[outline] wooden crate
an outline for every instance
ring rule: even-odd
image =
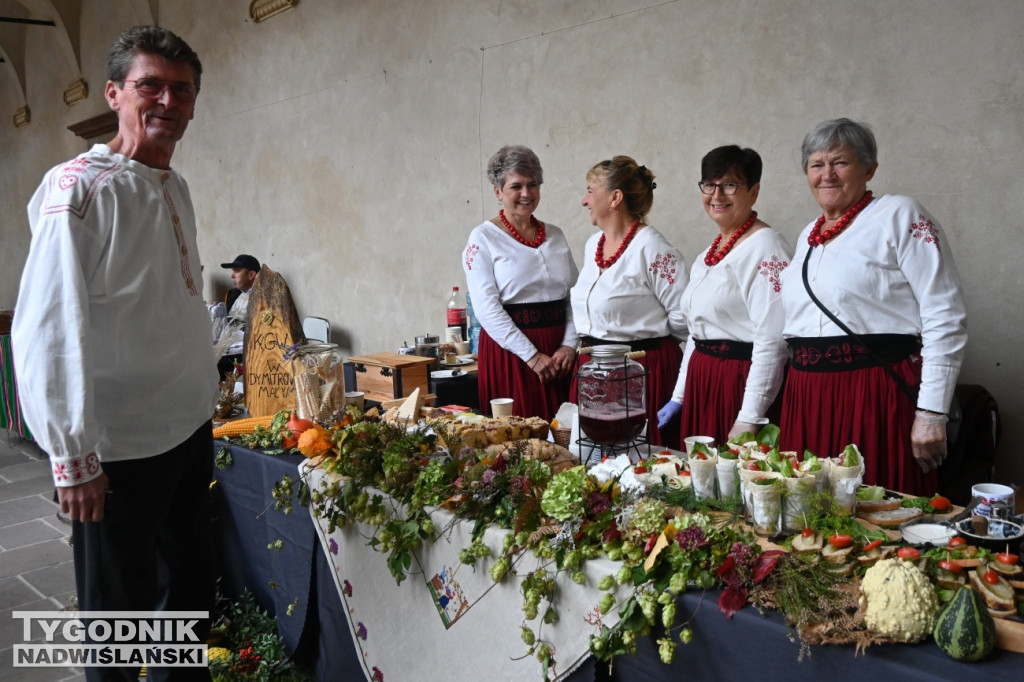
[[[370,355],[354,356],[348,359],[347,363],[353,370],[352,374],[355,380],[354,390],[364,392],[365,399],[380,402],[408,396],[418,387],[422,395],[429,392],[428,382],[430,369],[434,362],[434,358],[385,352]]]

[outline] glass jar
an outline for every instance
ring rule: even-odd
[[[591,351],[591,359],[577,371],[577,383],[579,422],[580,428],[585,436],[598,445],[616,445],[630,442],[642,432],[646,424],[646,369],[639,363],[627,357],[630,347],[626,345],[611,344],[594,346]]]
[[[290,352],[296,410],[298,417],[314,421],[328,427],[336,420],[337,414],[345,409],[343,357],[336,343],[308,343],[293,347]]]

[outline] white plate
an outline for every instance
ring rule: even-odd
[[[472,360],[470,359],[459,358],[453,363],[449,363],[441,360],[440,364],[443,366],[452,367],[456,367],[471,364]]]
[[[441,379],[452,378],[462,376],[466,376],[467,373],[461,370],[439,370],[431,372],[431,378],[436,379]]]
[[[903,539],[912,544],[930,544],[938,546],[946,545],[951,537],[956,534],[953,529],[943,524],[920,523],[907,526],[902,529],[902,535]]]
[[[464,361],[470,363],[476,361],[476,357],[472,353],[467,355],[461,355],[457,356],[460,361]]]

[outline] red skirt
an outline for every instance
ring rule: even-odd
[[[679,450],[681,442],[678,432],[663,432],[657,429],[658,420],[657,413],[661,406],[670,400],[674,390],[683,353],[678,342],[672,336],[662,338],[659,347],[646,351],[645,357],[636,360],[647,369],[646,390],[647,435],[651,444]],[[577,403],[577,393],[576,380],[574,371],[570,393],[570,401]],[[576,363],[576,370],[591,359],[589,355],[578,355]]]
[[[938,490],[938,476],[934,469],[927,474],[923,473],[912,453],[911,433],[916,407],[882,367],[832,372],[808,372],[790,365],[785,383],[780,424],[780,444],[782,449],[803,452],[806,448],[819,457],[835,457],[850,443],[857,444],[865,460],[864,483],[919,496],[930,495]],[[921,359],[916,355],[890,365],[896,374],[912,389],[920,385]]]
[[[683,407],[680,417],[680,438],[700,435],[713,437],[718,444],[725,442],[741,408],[748,374],[751,366],[751,360],[731,359],[711,356],[698,350],[691,354],[687,370]]]
[[[514,399],[513,411],[515,415],[526,417],[536,416],[549,421],[554,417],[560,405],[568,400],[570,378],[556,379],[546,384],[542,384],[536,373],[516,355],[502,348],[481,328],[478,351],[478,386],[481,413],[490,413],[490,399],[510,397]],[[564,325],[557,326],[520,329],[540,352],[550,356],[560,347],[565,331]]]

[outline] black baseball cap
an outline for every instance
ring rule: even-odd
[[[259,261],[253,256],[246,254],[241,254],[236,257],[233,262],[226,263],[222,263],[221,267],[230,269],[239,268],[244,268],[255,272],[259,272],[261,268]]]

